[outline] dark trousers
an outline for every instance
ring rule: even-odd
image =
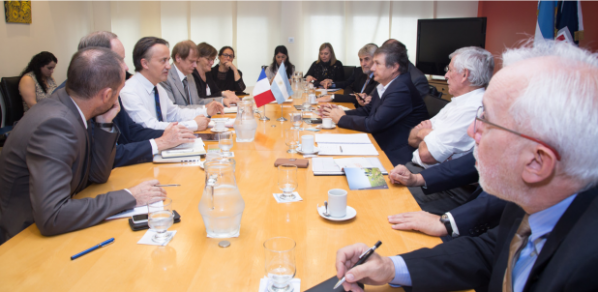
[[[414,198],[421,208],[423,210],[427,212],[439,215],[443,214],[455,208],[464,204],[470,200],[470,196],[475,190],[477,186],[468,185],[435,193],[429,194],[424,193],[421,187],[408,187]],[[424,170],[421,166],[409,162],[404,165],[413,173],[416,174]]]

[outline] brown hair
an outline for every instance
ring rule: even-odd
[[[140,72],[143,68],[141,64],[141,60],[144,59],[149,60],[151,57],[150,50],[154,45],[161,44],[168,46],[170,44],[165,40],[160,38],[154,37],[143,37],[138,41],[134,47],[133,52],[133,60],[136,72]]]
[[[209,58],[214,58],[217,56],[218,52],[214,47],[209,44],[205,42],[203,42],[197,45],[198,56],[201,58],[202,57],[206,58],[211,57]]]
[[[332,46],[330,43],[326,42],[321,45],[318,52],[320,52],[324,49],[327,48],[330,50],[330,56],[331,54],[330,62],[330,66],[333,66],[336,62],[337,60]],[[317,63],[319,63],[321,61],[318,53],[318,58],[316,62]]]
[[[185,40],[187,41],[182,41],[176,44],[173,48],[171,54],[171,56],[174,62],[176,59],[176,55],[177,55],[183,59],[187,59],[187,58],[192,50],[193,50],[197,51],[197,47],[195,43],[194,42],[190,40]]]

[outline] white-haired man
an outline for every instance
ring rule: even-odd
[[[367,246],[358,244],[338,250],[336,265],[339,277],[346,276],[345,290],[362,291],[355,283],[378,284],[389,283],[413,287],[413,291],[446,291],[472,289],[492,291],[598,291],[598,283],[595,268],[598,258],[597,234],[598,190],[595,186],[598,182],[598,149],[594,146],[598,131],[598,127],[587,127],[598,123],[598,103],[595,96],[598,91],[598,55],[564,43],[549,43],[544,45],[508,50],[503,56],[505,66],[492,80],[484,97],[483,104],[468,131],[475,140],[475,150],[481,185],[488,192],[508,201],[499,226],[477,238],[460,238],[431,249],[424,249],[388,258],[374,254],[364,265],[348,270]]]

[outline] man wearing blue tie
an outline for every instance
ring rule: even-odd
[[[423,249],[392,257],[373,255],[362,265],[349,270],[362,252],[369,248],[363,244],[357,244],[338,250],[336,265],[339,278],[346,276],[345,290],[362,291],[355,282],[378,285],[389,283],[393,285],[412,286],[414,291],[448,291],[474,289],[481,291],[598,291],[596,268],[598,261],[598,221],[595,216],[598,212],[598,150],[595,146],[598,128],[594,126],[598,123],[598,103],[595,96],[598,91],[598,57],[590,52],[565,43],[548,42],[534,47],[530,44],[517,49],[507,50],[503,55],[503,68],[493,77],[483,98],[483,103],[467,133],[475,140],[474,152],[481,185],[487,192],[508,201],[499,225],[482,236],[474,238],[459,238],[431,249]]]
[[[144,37],[138,41],[134,48],[133,58],[136,74],[129,79],[121,92],[123,105],[134,121],[146,127],[156,129],[165,129],[172,122],[177,122],[181,125],[193,131],[206,129],[209,122],[209,117],[219,112],[223,112],[223,105],[215,102],[208,104],[207,109],[199,108],[194,109],[188,108],[179,108],[170,100],[166,91],[159,83],[167,80],[169,70],[171,69],[168,42],[162,39],[154,37]]]

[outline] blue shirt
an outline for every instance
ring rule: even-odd
[[[523,248],[513,270],[513,292],[521,292],[523,289],[533,266],[546,241],[548,236],[554,227],[575,198],[577,193],[548,208],[529,216],[529,223],[531,231],[531,235],[529,236],[527,245]],[[400,256],[390,257],[394,264],[395,268],[395,277],[389,284],[394,287],[405,286],[412,286],[412,281],[404,259]]]

